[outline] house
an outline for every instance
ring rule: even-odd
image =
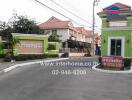
[[[101,13],[100,11],[98,14],[102,20],[102,27],[101,44],[101,55],[104,56],[121,56],[125,58],[126,57],[132,57],[132,11],[131,6],[120,3],[115,3],[103,9]]]
[[[49,20],[41,24],[39,24],[39,26],[40,28],[45,30],[44,34],[51,34],[55,32],[60,36],[60,40],[63,42],[68,40],[68,39],[73,37],[74,38],[78,41],[86,42],[85,41],[85,34],[84,34],[80,31],[78,27],[76,28],[74,27],[71,21],[63,21],[57,18],[53,17],[52,16]]]
[[[70,52],[77,53],[82,53],[83,56],[87,50],[83,50],[86,49],[92,48],[91,47],[91,43],[87,43],[86,40],[86,34],[90,34],[86,32],[88,32],[88,31],[82,27],[74,27],[74,26],[71,21],[64,21],[54,17],[51,17],[49,20],[43,23],[39,24],[39,27],[42,29],[44,29],[44,35],[51,35],[52,33],[56,33],[58,34],[61,41],[60,51],[62,50],[63,52],[63,50],[68,53],[72,53]],[[75,55],[77,55],[76,53]]]
[[[93,31],[84,30],[85,36],[85,41],[88,43],[92,43],[93,41]]]

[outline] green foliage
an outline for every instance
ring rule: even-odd
[[[124,67],[130,67],[131,65],[132,59],[128,58],[125,58],[124,61]]]
[[[4,58],[6,56],[4,54],[0,54],[0,58]]]
[[[55,32],[51,34],[48,39],[49,42],[60,42],[59,35],[58,36],[56,32]]]
[[[32,34],[40,34],[44,32],[37,26],[35,21],[31,19],[29,19],[25,16],[17,16],[17,20],[14,20],[13,23],[13,32],[15,33],[19,33]]]
[[[39,28],[36,24],[38,24],[34,21],[36,20],[30,19],[26,16],[19,15],[19,16],[16,14],[14,14],[12,18],[7,22],[1,22],[0,20],[0,35],[4,37],[8,40],[10,38],[11,34],[12,33],[16,33],[31,34],[40,34],[44,32],[43,30]]]
[[[18,16],[17,14],[14,14],[12,18],[6,23],[7,22],[1,22],[0,20],[0,34],[4,40],[6,40],[8,44],[8,47],[7,45],[9,52],[7,52],[11,54],[11,57],[13,57],[13,48],[19,41],[19,40],[13,37],[11,33],[16,33],[31,34],[39,34],[43,33],[43,30],[39,28],[36,24],[36,22],[32,19],[27,18],[27,16],[20,16],[22,15]],[[8,56],[9,58],[9,55]]]
[[[53,44],[49,44],[48,46],[48,50],[56,50],[56,46]]]
[[[50,58],[57,57],[59,56],[56,54],[40,54],[36,55],[32,54],[25,54],[27,55],[21,54],[22,55],[15,56],[11,59],[15,59],[16,61],[20,61],[31,60],[40,59],[47,58],[52,57]],[[10,55],[6,55],[4,59],[4,61],[8,62],[11,61]]]

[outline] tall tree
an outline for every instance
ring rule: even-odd
[[[5,36],[6,35],[12,33],[16,33],[31,34],[42,34],[44,31],[38,27],[36,21],[34,19],[30,19],[26,16],[21,15],[13,14],[13,17],[9,19],[10,20],[6,23],[7,22],[1,22],[0,20],[0,34]]]
[[[31,34],[40,34],[44,32],[43,30],[38,27],[36,21],[32,19],[30,19],[26,16],[19,15],[19,17],[17,14],[13,14],[13,16],[14,17],[10,18],[8,22],[1,22],[0,20],[0,35],[5,39],[3,40],[7,40],[9,49],[9,51],[13,57],[13,46],[19,41],[15,39],[14,39],[12,35],[10,34],[12,33],[16,33]]]

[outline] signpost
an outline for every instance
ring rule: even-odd
[[[123,68],[124,66],[124,62],[123,57],[119,56],[106,56],[102,57],[102,66],[104,67],[117,68]]]

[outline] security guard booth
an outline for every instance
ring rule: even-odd
[[[119,3],[115,3],[115,4],[109,6],[103,9],[103,11],[98,13],[98,14],[102,20],[102,28],[101,43],[101,55],[104,56],[121,56],[125,58],[130,57],[131,59],[132,55],[132,13],[131,6],[130,6],[123,4]]]

